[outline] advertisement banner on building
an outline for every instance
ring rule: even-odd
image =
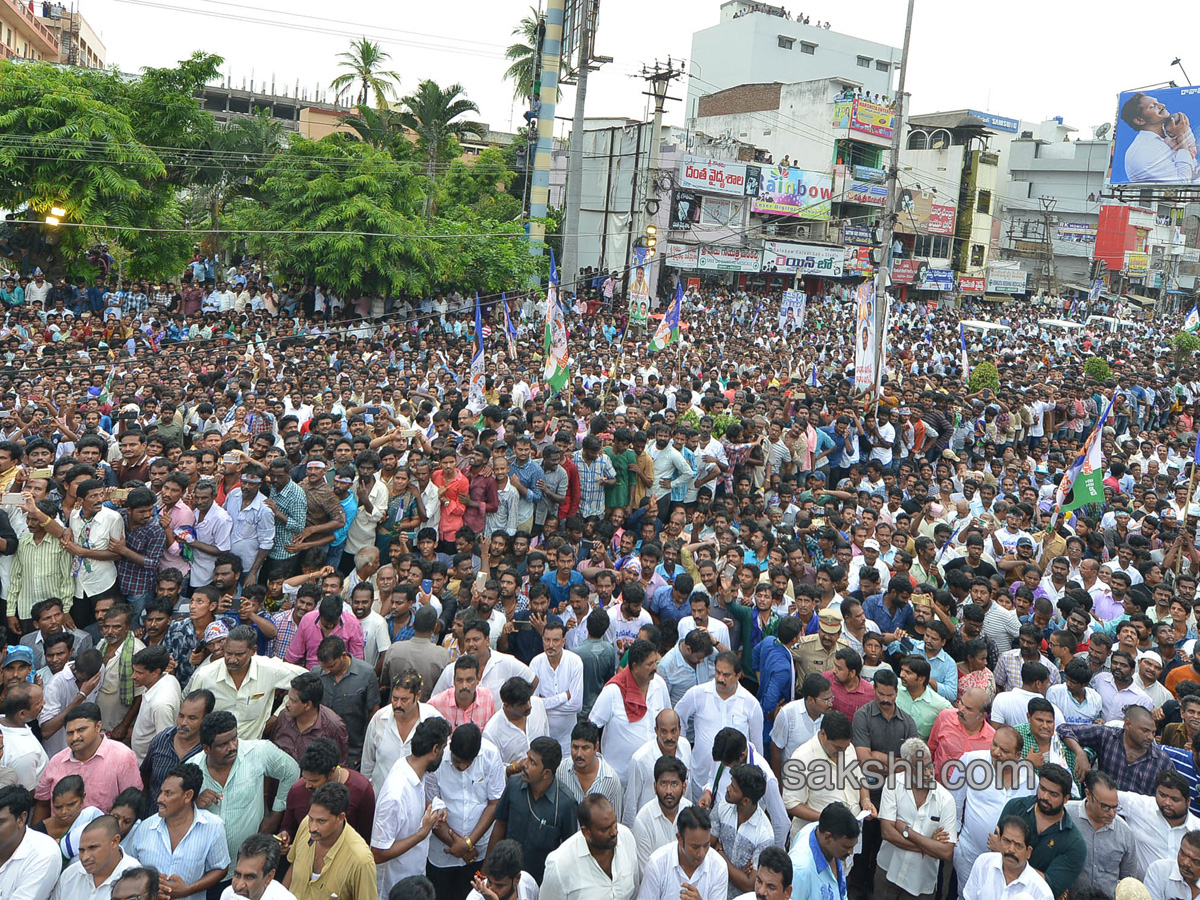
[[[1150,265],[1150,254],[1133,251],[1126,251],[1124,259],[1124,271],[1130,275],[1143,275],[1148,272]]]
[[[789,243],[774,241],[764,241],[762,272],[790,273],[838,278],[842,277],[845,257],[844,248]]]
[[[780,329],[786,334],[803,328],[805,320],[807,297],[803,291],[797,290],[785,290],[783,293],[778,324]]]
[[[947,269],[930,268],[925,273],[924,280],[916,286],[920,289],[925,290],[949,292],[955,290],[955,280],[954,271]]]
[[[679,171],[679,187],[740,196],[745,195],[746,183],[746,165],[735,161],[717,160],[685,154],[681,159]]]
[[[740,226],[742,222],[745,200],[722,197],[707,196],[703,198],[700,210],[700,225],[711,227],[721,227]]]
[[[843,276],[873,277],[876,271],[875,266],[871,258],[871,248],[864,246],[846,246],[844,250]]]
[[[897,209],[896,231],[908,234],[930,234],[951,236],[954,234],[957,209],[953,202],[930,191],[902,189]]]
[[[1018,133],[1020,125],[1019,120],[999,116],[986,112],[974,110],[968,110],[968,115],[974,116],[980,119],[987,125],[989,129],[1003,131],[1011,133]]]
[[[1027,272],[1017,269],[998,269],[994,268],[988,270],[986,280],[986,293],[1019,294],[1026,292]]]
[[[707,270],[758,273],[761,269],[761,255],[760,250],[736,247],[700,246],[698,252],[698,264],[700,269]]]
[[[668,243],[662,257],[662,262],[666,265],[679,269],[692,270],[698,269],[698,249],[694,246]]]
[[[671,219],[670,226],[671,230],[688,230],[701,220],[702,198],[692,191],[679,189],[674,192],[671,210]]]
[[[985,291],[986,281],[985,277],[969,276],[962,275],[958,280],[960,293],[982,295]]]
[[[834,193],[840,203],[850,203],[873,206],[881,209],[886,206],[887,192],[886,186],[876,180],[874,173],[883,171],[861,166],[835,166],[833,181]]]
[[[886,207],[887,191],[885,186],[854,182],[846,186],[841,197],[841,202],[865,205],[881,208]]]
[[[753,211],[757,213],[791,216],[806,219],[828,220],[830,216],[830,206],[833,192],[831,175],[786,166],[774,166],[763,170],[761,187],[753,203]]]
[[[845,225],[842,228],[843,243],[867,246],[873,245],[875,241],[872,229],[866,226]]]
[[[1118,111],[1109,181],[1112,185],[1135,184],[1175,184],[1188,185],[1200,183],[1200,162],[1196,155],[1196,128],[1200,126],[1200,87],[1159,88],[1149,92],[1135,91],[1123,92],[1118,97]]]
[[[1057,227],[1057,240],[1062,242],[1094,244],[1097,236],[1097,225],[1085,223],[1060,223]]]
[[[929,270],[928,261],[916,259],[893,259],[891,271],[891,283],[901,285],[919,285],[923,283]]]
[[[859,99],[836,101],[834,105],[833,127],[857,132],[890,141],[893,135],[893,112],[889,107]]]

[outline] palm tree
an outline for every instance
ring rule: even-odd
[[[410,156],[410,145],[401,122],[401,113],[389,107],[378,109],[365,105],[357,105],[355,113],[344,118],[343,123],[351,129],[359,140],[398,158]]]
[[[455,84],[443,89],[434,81],[427,79],[420,82],[416,93],[402,98],[403,109],[400,118],[402,124],[417,134],[418,150],[425,156],[426,174],[430,181],[425,210],[427,218],[432,216],[433,181],[439,158],[447,152],[451,139],[459,139],[468,134],[484,137],[488,126],[478,122],[458,118],[470,112],[479,113],[478,105],[464,97],[461,84]]]
[[[370,92],[374,93],[376,107],[383,108],[394,93],[401,76],[395,72],[381,69],[392,57],[381,49],[378,43],[369,41],[364,37],[351,43],[350,50],[338,54],[339,67],[348,70],[331,81],[331,88],[340,93],[359,82],[359,88],[356,104],[365,106],[368,102]]]
[[[505,56],[512,61],[504,76],[514,82],[514,98],[518,100],[530,98],[533,88],[538,52],[539,13],[536,8],[530,7],[530,14],[522,19],[512,33],[522,39],[523,43],[514,43],[507,48]],[[560,81],[565,70],[560,70]]]

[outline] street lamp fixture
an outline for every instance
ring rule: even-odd
[[[60,224],[61,218],[66,217],[66,209],[56,206],[51,208],[50,213],[45,218],[45,224],[52,226],[56,226]]]

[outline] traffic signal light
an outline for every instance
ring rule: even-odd
[[[644,238],[644,242],[647,252],[647,258],[651,258],[656,254],[657,236],[657,229],[655,225],[650,224],[645,227]]]

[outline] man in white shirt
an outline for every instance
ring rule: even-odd
[[[386,780],[377,802],[375,820],[370,842],[377,869],[377,881],[380,896],[386,896],[394,884],[408,876],[425,874],[431,833],[434,828],[445,824],[447,816],[444,802],[435,810],[425,799],[425,776],[438,770],[450,733],[450,724],[441,718],[432,718],[419,723],[411,743],[411,755],[396,762]]]
[[[676,820],[679,812],[693,804],[685,796],[688,771],[683,761],[677,757],[667,756],[655,761],[652,773],[653,785],[653,795],[636,813],[632,829],[637,846],[639,866],[643,871],[652,854],[661,847],[675,843],[677,831]]]
[[[962,890],[963,900],[1053,900],[1053,895],[1044,878],[1028,864],[1033,850],[1033,837],[1027,824],[1019,817],[1010,815],[1002,818],[998,826],[1000,852],[987,852],[978,857]]]
[[[221,893],[221,900],[295,900],[294,896],[280,881],[275,880],[280,860],[279,842],[273,835],[257,833],[247,837],[238,850],[236,862],[232,869],[231,884]]]
[[[575,652],[565,649],[565,627],[556,616],[544,625],[542,637],[544,652],[531,659],[530,668],[537,680],[536,695],[542,699],[550,731],[550,736],[559,741],[565,752],[569,750],[571,730],[577,722],[577,716],[582,707],[583,695],[583,661]]]
[[[656,716],[654,737],[634,753],[628,770],[622,810],[622,823],[632,828],[641,808],[655,798],[655,768],[662,757],[677,758],[686,766],[690,766],[692,753],[690,743],[681,733],[681,724],[678,714],[668,707]]]
[[[711,818],[708,810],[695,806],[681,809],[676,818],[677,839],[675,843],[660,848],[652,853],[643,871],[638,900],[670,900],[686,896],[691,900],[728,900],[728,877],[726,864],[718,854],[711,851]],[[683,892],[685,884],[691,888],[685,896]]]
[[[56,900],[109,900],[113,885],[127,870],[139,867],[139,862],[121,850],[121,835],[117,820],[109,814],[92,820],[83,830],[79,839],[78,856],[62,873],[55,895]]]
[[[801,684],[799,698],[786,704],[777,714],[772,729],[769,749],[771,765],[777,776],[781,774],[782,762],[789,759],[798,747],[812,739],[820,728],[824,714],[832,708],[833,700],[832,688],[828,679],[817,673],[809,673]]]
[[[626,703],[619,685],[611,681],[602,688],[590,713],[589,720],[603,730],[601,747],[605,758],[623,781],[626,777],[633,754],[654,736],[654,726],[659,712],[671,706],[668,688],[665,682],[657,673],[659,657],[657,650],[648,640],[637,640],[629,649],[628,677],[643,695],[645,704],[640,715],[630,719],[630,708]]]
[[[1200,828],[1200,819],[1189,810],[1190,789],[1186,779],[1174,769],[1162,770],[1155,781],[1155,794],[1150,796],[1125,791],[1118,791],[1119,812],[1125,819],[1134,835],[1135,869],[1138,874],[1146,873],[1155,861],[1175,858],[1184,834]]]
[[[1181,842],[1176,858],[1159,860],[1151,865],[1144,878],[1144,884],[1152,900],[1193,900],[1200,891],[1200,835],[1193,832],[1185,835]]]
[[[578,810],[579,830],[548,855],[539,900],[593,900],[600,897],[609,900],[633,900],[637,893],[640,869],[634,837],[630,830],[618,822],[617,812],[604,796],[587,795],[580,803]]]
[[[1136,132],[1125,153],[1125,181],[1132,183],[1192,183],[1197,179],[1196,142],[1185,113],[1170,114],[1164,104],[1151,96],[1138,92],[1123,104],[1120,111],[1120,120]]]
[[[29,827],[34,802],[32,794],[19,784],[0,788],[0,835],[4,836],[4,844],[10,848],[10,855],[0,866],[0,897],[27,900],[49,900],[62,870],[62,855],[56,840]]]
[[[486,858],[497,806],[505,787],[505,767],[497,748],[483,737],[475,723],[465,722],[454,730],[439,767],[429,774],[430,782],[427,795],[431,800],[437,798],[446,805],[446,820],[434,828],[429,847],[428,872],[439,896],[461,896],[468,890],[476,868],[475,862]],[[466,849],[467,856],[459,855]]]
[[[496,747],[506,767],[505,775],[518,774],[521,770],[531,742],[538,737],[551,736],[547,717],[542,698],[532,696],[532,686],[519,676],[513,676],[500,687],[499,696],[502,705],[492,716],[483,730],[483,736]]]
[[[938,883],[939,864],[952,861],[958,834],[958,825],[954,799],[947,789],[936,782],[931,751],[921,738],[909,738],[900,747],[900,757],[912,767],[911,772],[897,772],[895,785],[884,786],[879,811],[883,841],[878,857],[874,892],[881,897],[889,894],[888,885],[899,889],[900,896],[932,895]]]
[[[152,739],[158,734],[174,726],[182,699],[182,692],[178,679],[165,672],[170,663],[170,655],[164,646],[158,645],[142,649],[134,655],[132,661],[132,678],[135,688],[142,689],[141,704],[134,722],[130,742],[139,763],[144,759]]]

